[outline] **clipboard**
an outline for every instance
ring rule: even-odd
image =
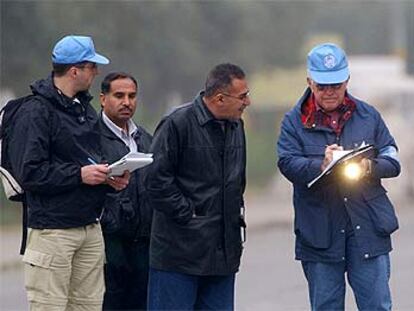
[[[117,176],[121,176],[126,171],[132,172],[140,168],[147,166],[153,162],[152,154],[149,154],[137,152],[131,152],[126,155],[117,161],[109,165],[110,173],[108,173],[108,177]]]
[[[308,188],[310,188],[321,179],[329,175],[338,167],[342,164],[346,162],[351,160],[355,160],[359,158],[367,158],[372,156],[376,154],[376,148],[371,144],[363,144],[359,147],[351,150],[339,151],[335,158],[335,150],[334,153],[334,158],[330,164],[325,168],[325,170],[310,182],[307,185]]]

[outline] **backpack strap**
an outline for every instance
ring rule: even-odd
[[[19,250],[20,255],[24,255],[26,247],[27,242],[28,228],[28,208],[27,204],[26,197],[27,196],[23,195],[22,200],[22,236],[21,240],[20,251]]]
[[[22,206],[22,236],[21,240],[20,251],[19,250],[20,255],[24,255],[27,243],[28,229],[28,207],[25,193],[23,193],[21,198]],[[47,99],[40,95],[32,95],[33,97],[31,98],[38,100],[48,107],[48,108],[51,120],[53,118],[52,114],[54,114],[53,109],[49,109],[51,104]],[[51,122],[51,128],[53,125],[53,119]]]

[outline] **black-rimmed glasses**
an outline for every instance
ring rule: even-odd
[[[229,94],[225,93],[221,93],[222,95],[237,99],[243,101],[245,101],[250,95],[250,91],[247,92],[242,94],[238,96],[236,96]]]

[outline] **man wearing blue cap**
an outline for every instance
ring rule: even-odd
[[[90,104],[91,97],[87,91],[98,73],[97,64],[108,64],[109,60],[96,52],[91,38],[84,36],[66,36],[55,45],[52,56],[53,66],[52,74],[48,78],[40,80],[31,85],[33,94],[22,105],[16,118],[9,146],[11,163],[17,179],[25,191],[28,208],[28,233],[27,246],[23,258],[25,265],[25,283],[31,310],[101,310],[104,290],[103,272],[104,256],[104,246],[99,221],[104,195],[108,188],[102,184],[108,184],[116,190],[124,189],[128,183],[128,172],[121,177],[107,178],[109,168],[104,164],[96,164],[103,162],[97,114]]]
[[[286,114],[282,122],[277,148],[279,158],[278,165],[281,172],[293,184],[294,190],[293,200],[295,212],[294,230],[296,237],[296,259],[301,260],[304,273],[308,282],[311,310],[344,310],[345,284],[345,274],[354,293],[357,305],[359,310],[391,310],[392,306],[389,285],[390,269],[391,233],[398,229],[398,222],[392,205],[381,182],[382,178],[396,177],[400,172],[400,165],[397,154],[397,146],[379,113],[375,108],[347,93],[347,85],[350,77],[346,55],[342,49],[330,42],[314,47],[308,55],[308,87],[296,106]],[[355,162],[360,174],[352,180],[347,180],[342,174],[340,168],[309,187],[310,182],[325,170],[339,150],[350,150],[362,144],[373,144],[378,154]]]

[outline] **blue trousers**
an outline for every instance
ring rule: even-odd
[[[233,274],[226,276],[199,276],[173,272],[163,271],[151,268],[149,274],[149,279],[148,310],[234,310],[234,291],[235,275]]]
[[[346,251],[346,261],[333,263],[302,261],[302,265],[305,276],[308,282],[311,310],[315,311],[324,310],[344,310],[345,306],[345,273],[347,273],[347,277],[349,284],[353,290],[358,310],[364,311],[381,310],[391,310],[392,306],[391,297],[389,286],[390,270],[390,259],[388,254],[383,255],[368,259],[363,259],[357,248],[355,237],[352,235],[347,238]]]

